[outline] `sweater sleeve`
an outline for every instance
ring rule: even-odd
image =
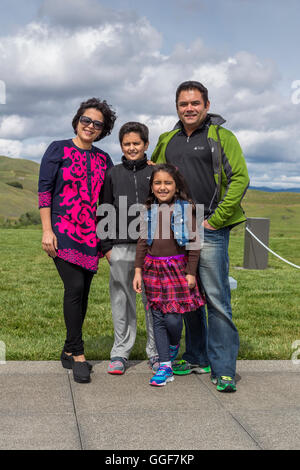
[[[112,240],[112,235],[109,230],[116,223],[113,219],[114,214],[109,212],[114,210],[114,202],[112,180],[111,175],[111,171],[108,170],[105,176],[104,182],[99,196],[99,206],[97,211],[98,219],[98,227],[100,227],[104,234],[104,227],[108,224],[108,229],[103,237],[100,236],[101,244],[101,250],[104,255],[111,250],[113,245]]]
[[[172,138],[179,130],[178,128],[175,130],[161,134],[159,138],[156,146],[153,152],[151,157],[151,161],[155,162],[157,164],[166,163],[166,158],[165,154],[166,152],[166,148],[168,144]]]
[[[226,190],[223,192],[222,197],[215,211],[208,219],[209,224],[212,225],[215,229],[219,229],[226,225],[240,204],[242,199],[244,196],[249,185],[249,178],[245,159],[241,148],[237,139],[234,134],[227,130],[225,135],[224,131],[220,130],[223,151],[222,155],[224,176],[226,179]],[[222,140],[222,134],[224,134],[223,141]]]
[[[137,245],[136,251],[135,268],[143,268],[144,262],[145,257],[148,252],[148,247],[146,239],[140,237],[138,240]]]
[[[40,168],[38,188],[39,204],[39,208],[51,207],[53,190],[54,190],[57,174],[59,168],[61,163],[62,157],[62,152],[59,151],[59,142],[52,142],[47,149],[42,159]]]

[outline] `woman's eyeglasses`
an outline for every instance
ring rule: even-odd
[[[92,123],[95,130],[102,130],[104,126],[104,122],[103,122],[96,120],[93,121],[93,120],[86,116],[82,115],[79,119],[80,123],[86,126],[88,126]]]

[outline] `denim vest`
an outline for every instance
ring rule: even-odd
[[[184,246],[190,242],[188,227],[188,208],[190,204],[186,201],[180,200],[176,200],[174,204],[174,209],[171,218],[171,228],[174,234],[174,237],[179,246]],[[145,219],[147,223],[147,244],[151,245],[153,241],[157,225],[158,211],[159,204],[152,204],[150,210],[149,208],[145,214]]]

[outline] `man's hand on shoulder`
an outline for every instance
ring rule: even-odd
[[[150,165],[156,165],[156,163],[150,160],[147,160],[147,164]]]

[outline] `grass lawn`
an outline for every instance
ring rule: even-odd
[[[0,229],[1,258],[0,263],[0,340],[6,344],[6,360],[58,360],[65,336],[65,329],[62,311],[63,287],[52,260],[41,250],[41,231],[37,229]],[[238,282],[238,289],[232,292],[233,315],[240,334],[241,345],[239,359],[291,359],[291,344],[300,337],[299,304],[299,270],[291,267],[270,255],[268,269],[261,271],[236,269],[243,264],[243,247],[244,229],[240,227],[232,232],[230,246],[231,274]],[[94,277],[89,298],[89,306],[84,328],[85,351],[88,359],[108,359],[113,340],[113,329],[110,306],[108,285],[109,271],[107,262],[103,259],[100,263],[98,274]],[[300,265],[300,235],[297,229],[288,236],[283,230],[281,225],[271,230],[270,248],[294,263]],[[141,301],[138,297],[138,331],[136,343],[130,359],[146,359],[145,350],[146,336],[144,315]],[[184,352],[184,340],[182,340],[180,353]]]

